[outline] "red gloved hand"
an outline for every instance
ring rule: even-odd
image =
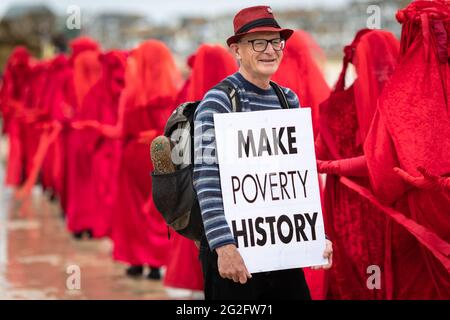
[[[415,187],[426,190],[434,190],[438,191],[445,190],[450,191],[450,177],[437,176],[430,173],[423,167],[418,167],[417,169],[423,176],[416,177],[412,176],[408,173],[400,168],[396,167],[392,170],[398,175],[405,181]]]
[[[334,174],[340,175],[340,170],[339,161],[337,160],[329,160],[327,161],[317,160],[317,169],[319,173]]]
[[[363,177],[368,176],[368,171],[365,156],[361,156],[357,157],[339,160],[325,161],[317,160],[317,164],[318,172],[321,173],[334,174],[342,176],[354,176]]]
[[[78,130],[90,128],[96,129],[99,129],[100,125],[100,124],[98,121],[94,120],[84,120],[82,121],[75,121],[71,123],[71,127],[75,129],[80,129]]]

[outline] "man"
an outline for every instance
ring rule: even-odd
[[[232,110],[231,102],[226,94],[220,90],[212,89],[205,96],[195,113],[195,154],[203,156],[195,159],[194,170],[194,186],[197,193],[205,228],[205,235],[201,241],[200,252],[204,279],[206,299],[311,299],[302,269],[294,269],[260,273],[252,275],[249,273],[239,252],[224,213],[219,172],[216,155],[213,114],[218,113],[226,113]],[[282,29],[275,20],[271,8],[266,6],[257,6],[241,10],[234,18],[234,35],[226,41],[240,66],[239,71],[226,79],[238,90],[243,112],[282,109],[274,89],[270,85],[270,78],[276,72],[281,61],[286,40],[290,37],[293,31],[289,29]],[[299,102],[294,92],[282,87],[290,108],[299,108]],[[332,253],[331,242],[327,241],[327,246],[323,256],[329,259],[329,263],[321,267],[330,268],[332,263]]]

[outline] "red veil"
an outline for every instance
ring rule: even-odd
[[[398,67],[379,98],[378,108],[364,145],[371,185],[376,196],[383,202],[392,205],[396,210],[413,221],[404,223],[408,230],[389,219],[386,239],[388,250],[388,257],[386,266],[388,298],[407,299],[430,299],[437,298],[450,299],[450,197],[448,193],[417,189],[410,189],[393,171],[393,167],[400,167],[412,175],[418,176],[417,166],[424,166],[433,174],[440,175],[450,173],[450,131],[448,87],[449,79],[448,51],[450,24],[450,10],[446,1],[414,1],[407,7],[397,13],[397,20],[403,24],[401,43],[401,56]]]
[[[235,60],[229,52],[223,46],[203,44],[198,49],[195,54],[188,59],[188,63],[192,70],[190,76],[187,80],[177,99],[178,103],[189,101],[193,101],[202,99],[206,92],[226,77],[236,72],[238,68]],[[167,267],[164,282],[166,286],[178,288],[182,288],[194,290],[203,290],[203,281],[201,267],[198,257],[199,253],[197,248],[193,241],[183,237],[172,231],[171,236],[171,255]]]
[[[77,99],[78,106],[82,105],[84,98],[93,85],[98,81],[101,75],[101,65],[99,59],[100,51],[89,50],[81,53],[77,55],[76,59],[74,59],[74,69],[73,74],[75,87],[75,91]]]
[[[399,43],[391,33],[365,29],[358,32],[353,42],[344,48],[343,68],[336,86],[328,99],[320,107],[320,125],[319,136],[316,142],[317,158],[323,160],[334,160],[359,156],[363,154],[362,145],[377,105],[377,99],[385,84],[394,71],[399,50]],[[383,266],[384,260],[384,242],[385,220],[384,214],[375,209],[371,203],[343,185],[335,175],[327,175],[324,197],[324,217],[327,235],[332,239],[334,250],[334,266],[328,273],[328,297],[332,299],[385,299],[385,282],[381,282],[381,290],[372,290],[367,287],[367,268],[372,265]],[[345,78],[348,64],[353,62],[358,78],[349,88],[345,89]],[[367,178],[356,178],[359,184],[367,186],[369,182]]]
[[[236,61],[228,50],[218,45],[203,44],[198,49],[193,57],[191,74],[189,78],[189,84],[186,100],[187,101],[201,100],[208,90],[225,78],[237,71],[238,67]]]
[[[286,47],[283,52],[283,59],[276,73],[273,75],[272,80],[283,86],[287,87],[293,90],[299,98],[301,106],[312,108],[312,114],[314,133],[317,134],[319,115],[319,104],[325,100],[330,95],[330,90],[315,60],[314,56],[319,55],[320,49],[314,41],[306,32],[298,30],[294,32],[286,43]]]

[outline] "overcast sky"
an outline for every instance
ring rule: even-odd
[[[0,16],[2,16],[6,9],[13,4],[33,3],[38,4],[43,3],[49,5],[57,14],[64,14],[70,5],[76,5],[80,6],[82,15],[84,10],[91,12],[108,11],[117,11],[131,13],[140,13],[158,21],[166,20],[179,15],[214,15],[228,12],[233,13],[244,7],[255,5],[271,5],[274,9],[276,13],[276,8],[308,8],[320,6],[329,7],[338,6],[349,2],[351,0],[283,0],[269,1],[237,0],[137,0],[0,0]]]

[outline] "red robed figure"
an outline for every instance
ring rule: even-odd
[[[74,132],[71,137],[76,139],[71,145],[75,152],[73,162],[77,167],[76,174],[72,177],[78,183],[70,185],[77,190],[71,190],[71,196],[67,219],[69,231],[77,233],[90,230],[94,237],[102,237],[110,234],[111,216],[116,195],[117,183],[117,166],[119,159],[119,142],[105,138],[97,130],[80,128],[80,132]],[[118,120],[118,107],[120,94],[124,85],[124,76],[126,60],[125,54],[119,51],[113,51],[97,56],[103,69],[100,79],[87,93],[75,119],[79,121],[93,120],[100,125],[104,124],[109,125],[116,124]]]
[[[25,139],[21,124],[21,120],[24,116],[25,102],[27,96],[29,85],[29,78],[31,71],[31,59],[30,55],[25,47],[16,47],[13,51],[6,65],[1,91],[1,106],[3,121],[3,132],[7,134],[9,145],[5,182],[8,186],[19,187],[24,181],[25,166],[24,157],[25,153],[24,144]]]
[[[49,146],[39,151],[43,153],[44,159],[42,165],[42,178],[44,186],[52,191],[52,195],[59,199],[63,212],[67,212],[69,204],[69,173],[74,164],[70,162],[73,157],[71,145],[71,135],[70,124],[79,107],[78,101],[78,97],[74,80],[74,64],[76,60],[83,52],[90,51],[96,51],[98,46],[94,41],[86,37],[81,37],[75,39],[70,42],[72,53],[69,58],[62,54],[57,56],[50,62],[49,73],[43,93],[44,100],[43,104],[48,114],[47,132],[41,135],[40,144],[44,144],[49,143]],[[86,87],[90,81],[86,81],[82,84]],[[48,137],[54,135],[53,139]]]
[[[375,195],[384,203],[389,205],[424,228],[414,227],[414,235],[396,222],[389,220],[386,236],[386,243],[389,249],[385,271],[387,275],[386,283],[388,298],[401,299],[450,299],[450,193],[443,191],[425,190],[414,188],[406,184],[393,171],[393,167],[398,167],[415,176],[419,175],[417,168],[421,166],[427,168],[432,174],[441,175],[450,173],[450,145],[449,80],[448,50],[450,35],[450,9],[445,1],[416,1],[397,13],[397,19],[403,25],[401,40],[401,57],[397,68],[379,99],[379,105],[364,146],[371,184]]]
[[[369,200],[388,216],[385,240],[386,256],[383,273],[386,286],[387,299],[450,299],[450,224],[449,219],[450,197],[446,189],[430,189],[417,187],[404,181],[398,170],[408,175],[419,176],[418,168],[426,168],[429,176],[446,176],[450,171],[450,131],[448,89],[449,76],[448,69],[448,39],[450,10],[446,1],[416,1],[397,13],[397,20],[403,24],[399,64],[379,97],[378,106],[364,144],[365,156],[334,161],[330,163],[317,163],[321,172],[351,175],[355,172],[368,174],[372,191],[345,178],[341,178],[342,182]]]
[[[311,108],[314,134],[317,134],[319,114],[319,104],[329,97],[330,90],[316,61],[316,56],[319,60],[322,56],[320,48],[314,41],[309,34],[301,30],[296,30],[286,43],[286,47],[283,51],[283,58],[277,72],[273,75],[272,80],[283,86],[288,87],[296,93],[302,106]]]
[[[390,32],[364,29],[358,32],[353,42],[344,48],[343,68],[338,81],[331,95],[320,107],[320,116],[319,135],[316,141],[316,157],[321,160],[335,160],[363,155],[363,144],[377,105],[377,100],[386,82],[392,74],[396,66],[399,50],[399,41]],[[373,290],[367,287],[367,268],[372,265],[382,267],[384,262],[385,215],[374,207],[370,202],[341,183],[337,175],[328,174],[324,192],[324,219],[327,235],[332,239],[334,251],[333,268],[328,271],[328,290],[327,297],[331,299],[382,299],[386,297],[385,283],[382,276],[379,289]],[[345,88],[345,78],[349,63],[354,64],[357,77],[351,87]],[[361,185],[368,186],[369,182],[367,177],[352,177]]]
[[[150,158],[150,141],[156,136],[162,133],[165,123],[173,109],[175,97],[181,81],[181,76],[175,65],[173,58],[168,48],[161,41],[151,40],[145,42],[132,52],[128,60],[126,76],[126,87],[121,98],[118,125],[114,127],[103,127],[103,133],[110,136],[117,136],[121,138],[121,157],[119,165],[118,182],[118,194],[113,215],[112,233],[111,237],[114,243],[113,258],[133,266],[147,265],[153,267],[160,267],[166,264],[169,252],[168,245],[167,226],[151,200],[145,209],[145,204],[151,193],[151,179],[150,174],[153,170]],[[140,139],[145,132],[147,138],[145,142]]]

